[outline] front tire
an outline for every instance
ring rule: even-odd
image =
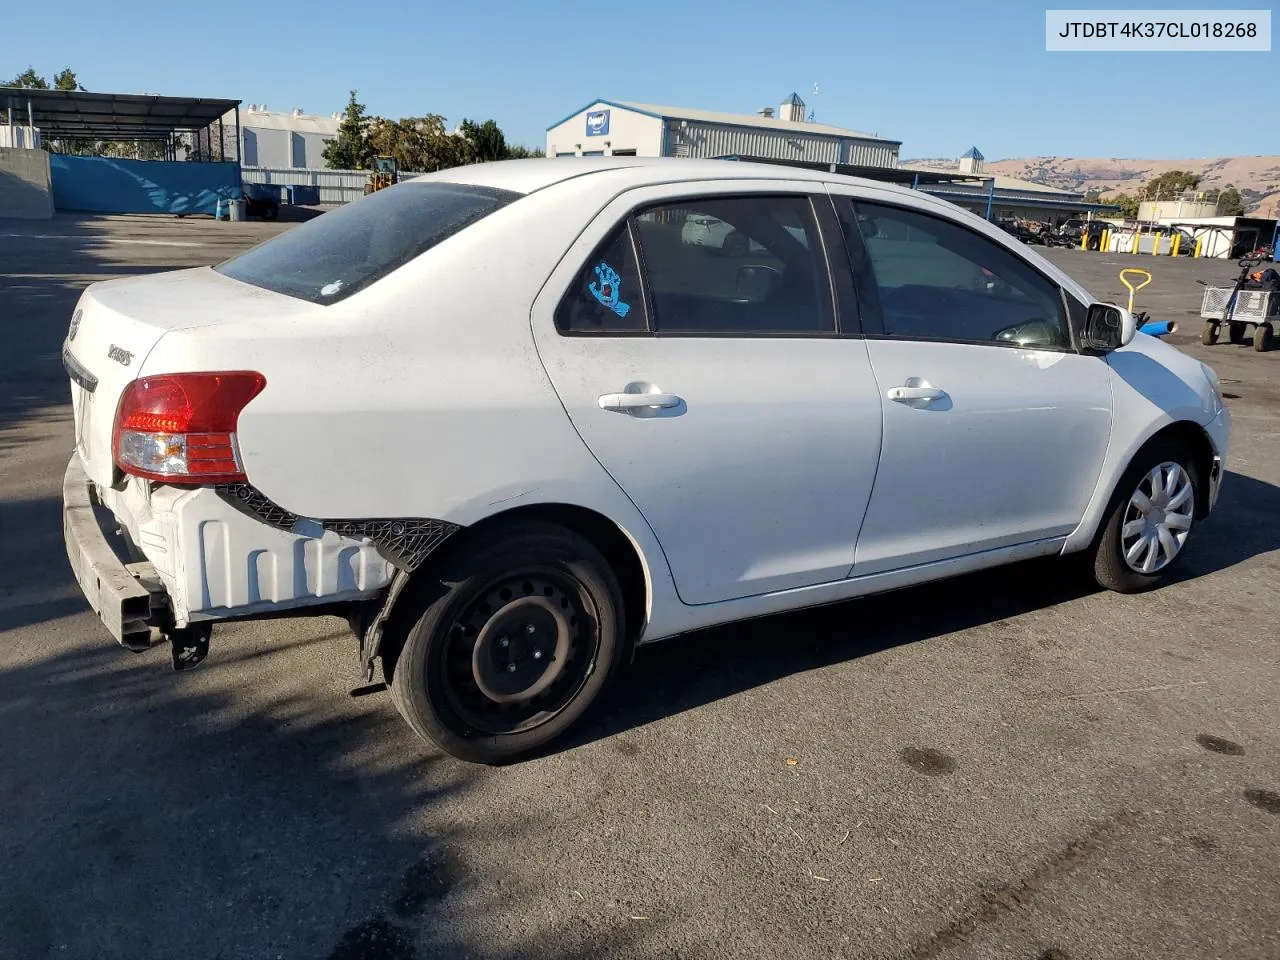
[[[1213,321],[1207,321],[1202,325],[1201,340],[1202,344],[1207,345],[1212,345],[1216,343],[1219,337],[1220,329],[1220,324]]]
[[[1272,326],[1268,323],[1260,323],[1255,326],[1253,337],[1253,346],[1256,352],[1265,352],[1270,348],[1272,336]]]
[[[1197,503],[1203,480],[1194,459],[1183,445],[1170,441],[1158,441],[1139,453],[1122,478],[1113,497],[1102,529],[1094,547],[1093,566],[1096,580],[1104,588],[1123,593],[1139,592],[1158,586],[1181,556],[1196,520]]]
[[[485,764],[511,763],[535,753],[562,735],[585,714],[620,669],[625,649],[623,601],[616,577],[604,557],[589,540],[560,526],[538,521],[495,530],[444,559],[430,584],[423,584],[417,596],[421,612],[407,632],[389,682],[394,703],[414,731],[458,759]]]

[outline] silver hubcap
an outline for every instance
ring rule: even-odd
[[[1153,468],[1142,480],[1130,498],[1121,529],[1121,550],[1130,569],[1143,574],[1153,574],[1168,566],[1181,550],[1189,534],[1194,514],[1194,489],[1189,474],[1176,462],[1165,462]]]

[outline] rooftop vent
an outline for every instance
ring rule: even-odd
[[[765,106],[757,111],[758,116],[764,118],[774,118],[774,108],[770,106]]]

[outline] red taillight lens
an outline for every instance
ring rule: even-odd
[[[265,386],[265,378],[260,373],[244,371],[208,373],[172,374],[140,378],[127,385],[118,405],[113,441],[115,461],[128,474],[174,483],[242,482],[246,479],[240,462],[236,431],[239,413]]]

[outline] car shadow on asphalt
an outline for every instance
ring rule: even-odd
[[[338,699],[298,678],[297,664],[313,643],[338,642],[338,634],[309,635],[273,646],[242,671],[233,655],[218,668],[173,675],[158,652],[134,656],[116,647],[88,615],[51,623],[61,653],[4,659],[0,687],[0,956],[39,960],[69,958],[273,957],[342,960],[422,960],[467,957],[575,960],[599,956],[599,942],[628,949],[663,925],[600,921],[590,928],[563,916],[549,928],[508,930],[500,945],[481,932],[510,921],[525,899],[538,895],[515,876],[488,876],[476,868],[478,850],[488,856],[534,844],[542,827],[509,810],[472,818],[464,809],[488,771],[425,750],[386,701]],[[0,642],[13,645],[21,635],[0,633]],[[259,690],[246,696],[248,669]]]
[[[173,674],[164,648],[134,656],[118,647],[90,611],[71,573],[62,543],[59,497],[0,501],[0,548],[12,562],[0,563],[0,956],[39,960],[84,958],[265,957],[395,960],[471,957],[583,960],[600,955],[590,937],[604,935],[613,949],[661,934],[662,923],[609,922],[511,933],[501,947],[476,934],[536,894],[512,876],[491,876],[477,861],[536,840],[541,828],[525,815],[505,811],[474,819],[457,813],[488,772],[425,748],[384,698],[349,698],[306,663],[316,649],[353,642],[340,620],[307,618],[278,641],[229,636],[209,664],[194,673]]]
[[[713,628],[639,648],[631,669],[607,703],[559,748],[565,749],[593,742],[789,676],[1083,598],[1100,590],[1078,557],[1033,560],[890,593]],[[1229,471],[1216,509],[1199,530],[1171,583],[1211,574],[1280,548],[1280,487]]]
[[[1187,553],[1169,579],[1175,583],[1227,569],[1254,557],[1280,549],[1280,486],[1227,470],[1216,508],[1197,531],[1196,539],[1189,542]]]

